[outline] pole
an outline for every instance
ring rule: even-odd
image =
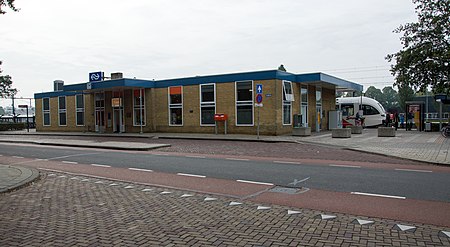
[[[15,106],[14,101],[14,95],[12,95],[12,105],[13,119],[14,124],[16,121],[15,108],[14,104]]]
[[[439,106],[439,120],[440,118],[439,123],[439,130],[443,129],[442,128],[442,106],[443,104],[441,99],[439,102],[440,103]]]
[[[30,128],[29,120],[29,116],[28,105],[26,109],[27,121],[27,132],[29,132]]]
[[[257,107],[258,111],[257,109],[257,139],[260,139],[260,132],[259,134],[260,130],[260,107]]]
[[[139,89],[140,95],[140,134],[144,133],[143,132],[143,129],[142,124],[143,126],[142,117],[142,90],[141,88]]]

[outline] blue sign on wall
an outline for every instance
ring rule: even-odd
[[[263,85],[261,84],[257,84],[256,87],[257,94],[262,94],[263,90]]]
[[[103,72],[92,72],[90,73],[89,74],[89,82],[95,82],[102,81],[103,79]]]

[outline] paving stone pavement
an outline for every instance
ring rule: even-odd
[[[236,246],[450,246],[450,238],[441,231],[450,231],[440,227],[374,218],[370,218],[272,205],[263,205],[229,198],[147,186],[139,184],[57,173],[44,173],[41,180],[23,189],[0,195],[0,246]],[[402,232],[396,224],[418,227],[415,229]],[[337,217],[326,220],[324,215],[333,215]],[[238,205],[230,206],[233,201],[243,203]],[[160,194],[165,191],[172,192],[168,194]],[[361,225],[355,219],[367,224]],[[361,220],[374,221],[369,223]]]

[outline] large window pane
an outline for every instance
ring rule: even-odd
[[[63,97],[59,97],[59,107],[60,111],[62,109],[66,109],[66,105],[65,96],[61,96]]]
[[[214,96],[214,86],[213,84],[211,85],[201,85],[201,101],[202,103],[209,102],[213,102],[215,101]]]
[[[43,114],[44,118],[44,126],[49,126],[50,124],[50,113],[45,113]]]
[[[170,111],[170,121],[171,125],[182,125],[182,108],[171,108]]]
[[[252,81],[245,81],[243,82],[238,82],[236,83],[237,97],[237,101],[251,101],[253,100],[252,87]]]
[[[46,111],[50,110],[50,102],[49,104],[50,99],[48,98],[43,98],[43,110]]]
[[[244,105],[240,106],[237,106],[237,124],[249,125],[253,124],[253,105]]]
[[[67,124],[66,121],[66,113],[64,112],[60,113],[59,114],[59,125],[63,126]]]
[[[208,124],[215,124],[214,117],[215,111],[215,107],[213,106],[208,106],[210,107],[205,106],[203,107],[201,107],[201,124],[205,125]]]
[[[284,104],[283,107],[283,124],[288,125],[292,124],[291,123],[291,117],[292,113],[291,112],[292,108],[290,103],[286,104]]]
[[[77,112],[76,115],[76,119],[77,123],[76,124],[81,126],[84,125],[84,112]]]

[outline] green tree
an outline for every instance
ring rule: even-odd
[[[0,14],[4,14],[7,12],[3,10],[6,8],[4,7],[8,7],[12,10],[17,12],[19,9],[16,8],[14,4],[15,0],[0,0]]]
[[[385,101],[384,98],[384,96],[381,90],[374,87],[375,86],[371,86],[366,90],[365,95],[365,96],[376,100],[380,102],[381,103]]]
[[[430,86],[434,92],[445,90],[448,95],[450,88],[449,82],[450,64],[450,0],[412,0],[416,7],[416,12],[418,16],[418,22],[408,23],[397,28],[393,31],[404,35],[400,38],[403,48],[396,53],[387,55],[386,59],[390,62],[395,63],[391,67],[391,72],[395,79],[394,86],[401,87],[409,86],[415,89],[423,90]]]
[[[389,86],[390,87],[384,87],[382,91],[383,92],[384,100],[385,100],[383,105],[387,111],[392,112],[397,112],[399,109],[399,103],[398,94],[396,90]]]
[[[410,101],[414,98],[415,94],[414,90],[410,87],[406,85],[399,87],[398,96],[399,100],[399,104],[400,110],[401,112],[405,111],[406,107],[406,101]]]
[[[0,98],[10,97],[11,96],[16,94],[18,89],[12,88],[12,83],[11,76],[7,75],[2,75],[2,71],[0,67]],[[0,60],[0,65],[1,67],[2,63]]]

